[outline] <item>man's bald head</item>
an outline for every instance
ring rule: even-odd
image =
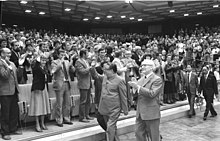
[[[1,58],[4,59],[7,57],[9,57],[10,59],[11,54],[11,50],[8,48],[1,48],[0,51]]]

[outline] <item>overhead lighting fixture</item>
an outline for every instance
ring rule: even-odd
[[[218,5],[213,5],[213,8],[218,8],[220,6]]]
[[[112,18],[112,16],[110,15],[108,15],[107,18]]]
[[[127,17],[123,15],[122,17],[121,15],[121,18],[125,18]]]
[[[197,15],[202,15],[202,12],[198,12]]]
[[[88,21],[88,18],[84,18],[83,21]]]
[[[68,12],[72,10],[69,8],[65,8],[65,12],[66,11]]]
[[[40,15],[44,15],[46,13],[44,12],[39,12]]]
[[[142,19],[138,19],[138,21],[142,21]]]
[[[27,1],[22,1],[19,3],[23,4],[27,4]]]
[[[16,25],[12,25],[15,27],[19,26],[15,24]]]
[[[196,25],[195,23],[195,26],[199,26],[198,22]]]
[[[99,20],[101,18],[99,17],[95,17],[96,20]]]
[[[184,16],[189,16],[189,14],[184,14]]]
[[[133,20],[134,20],[134,17],[131,17],[128,19]]]
[[[174,13],[176,11],[174,10],[170,10],[170,13]]]
[[[125,3],[133,3],[133,0],[125,0]]]
[[[29,10],[25,10],[26,13],[31,13],[33,11]]]
[[[5,24],[2,24],[2,26],[5,26]]]

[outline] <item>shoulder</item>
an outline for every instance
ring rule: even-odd
[[[158,75],[157,75],[153,73],[152,75],[153,75],[152,79],[157,82],[162,82],[161,76],[160,78]]]

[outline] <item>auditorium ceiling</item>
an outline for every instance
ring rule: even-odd
[[[144,0],[117,0],[113,1],[105,0],[69,0],[65,1],[57,0],[42,1],[36,0],[29,0],[23,1],[19,0],[4,0],[2,4],[3,11],[3,15],[5,13],[32,16],[49,17],[63,20],[80,22],[101,23],[122,23],[147,22],[158,21],[166,19],[170,19],[185,18],[199,16],[207,15],[220,14],[220,2],[217,0],[208,0],[204,1],[192,0],[194,1],[189,0],[181,1],[177,0],[171,1],[166,1],[150,0],[152,1]]]

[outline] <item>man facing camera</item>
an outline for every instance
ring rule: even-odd
[[[92,75],[95,79],[100,79],[102,82],[102,87],[100,101],[98,109],[99,113],[104,116],[104,119],[107,124],[107,128],[106,133],[107,141],[119,141],[119,138],[117,134],[117,125],[116,125],[121,112],[122,112],[126,115],[128,114],[127,95],[126,85],[124,80],[119,76],[117,74],[117,68],[116,64],[109,63],[107,62],[103,62],[102,65],[103,70],[105,75],[103,76],[98,74],[94,68],[95,64],[93,62],[92,65],[92,69],[90,70]]]
[[[18,96],[19,92],[17,79],[16,72],[16,66],[10,61],[9,61],[11,54],[11,53],[10,49],[6,48],[1,48],[3,49],[0,49],[0,93],[1,115],[1,124],[2,134],[2,138],[6,140],[10,140],[11,139],[10,134],[22,134],[18,129],[19,112],[18,103]]]
[[[153,61],[151,60],[145,59],[142,63],[140,68],[141,70],[142,76],[137,82],[135,81],[130,81],[129,84],[132,87],[137,91],[138,95],[137,105],[136,120],[136,129],[135,133],[137,141],[147,141],[146,136],[148,135],[151,140],[152,141],[159,141],[160,139],[160,134],[159,130],[160,120],[161,115],[160,114],[160,105],[159,96],[161,95],[163,83],[161,78],[155,74],[153,72],[155,66]]]

